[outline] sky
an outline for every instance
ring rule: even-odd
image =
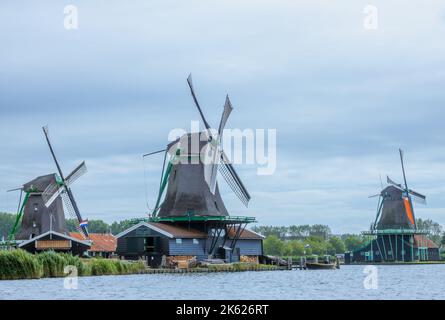
[[[230,94],[234,109],[226,128],[276,129],[277,134],[277,168],[273,175],[259,176],[255,165],[236,165],[237,170],[252,196],[250,206],[245,209],[220,179],[223,197],[230,214],[256,217],[261,225],[328,224],[335,233],[354,233],[366,230],[375,217],[377,202],[367,197],[380,191],[380,175],[402,180],[397,148],[404,148],[408,180],[411,188],[428,196],[428,205],[415,207],[417,217],[431,219],[445,225],[445,103],[445,5],[439,1],[369,1],[219,0],[69,1],[5,1],[0,6],[0,211],[15,212],[19,194],[5,192],[36,177],[56,171],[40,127],[48,124],[53,145],[66,174],[85,159],[89,172],[72,186],[83,216],[109,222],[130,218],[144,217],[155,201],[163,156],[141,159],[144,153],[165,148],[171,128],[190,129],[190,120],[200,120],[185,80],[192,71],[196,90],[209,122],[217,126],[226,94]],[[64,8],[73,4],[78,10],[78,29],[66,30]],[[377,7],[378,29],[365,28],[366,5]]]

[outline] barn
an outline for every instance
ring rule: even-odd
[[[116,254],[122,259],[135,260],[144,258],[151,267],[157,267],[161,265],[163,257],[196,257],[197,261],[201,261],[209,258],[209,248],[212,246],[218,246],[224,251],[217,257],[225,260],[258,262],[263,252],[263,236],[248,230],[244,230],[237,240],[232,253],[228,244],[226,247],[222,238],[218,238],[219,244],[212,244],[215,239],[213,236],[197,229],[189,228],[183,226],[164,223],[148,222],[142,221],[132,227],[117,235],[117,245]],[[228,235],[226,242],[230,242],[236,239],[237,235],[232,231]]]

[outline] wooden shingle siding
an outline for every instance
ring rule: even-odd
[[[175,239],[169,239],[169,255],[174,256],[197,256],[198,259],[207,258],[207,254],[205,250],[205,239],[199,239],[199,244],[194,244],[192,239],[182,239],[182,244],[177,244]]]

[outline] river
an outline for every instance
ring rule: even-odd
[[[114,299],[137,300],[164,299],[245,300],[265,299],[270,300],[319,299],[323,300],[332,299],[445,299],[445,265],[406,265],[404,266],[380,266],[376,267],[354,266],[342,266],[342,270],[322,271],[289,271],[195,274],[162,274],[119,276],[87,277],[78,278],[77,289],[64,289],[64,279],[21,280],[17,281],[0,281],[0,299],[21,299],[30,300],[35,299],[54,300],[65,299],[74,300],[78,299],[95,300]]]

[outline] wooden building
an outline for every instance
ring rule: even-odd
[[[241,261],[258,262],[259,257],[263,255],[263,241],[264,237],[251,231],[244,230],[238,238],[235,246],[233,252],[222,242],[224,238],[216,238],[222,243],[212,244],[215,238],[211,235],[199,230],[171,224],[151,222],[140,222],[116,236],[117,240],[117,248],[116,253],[122,259],[127,259],[131,260],[142,259],[147,260],[148,264],[153,267],[157,267],[161,265],[163,257],[195,257],[199,262],[213,256],[209,254],[211,246],[219,246],[220,249],[226,249],[217,257],[228,261]],[[237,235],[228,233],[227,242],[235,239]]]
[[[72,253],[73,255],[77,255],[81,256],[85,254],[91,247],[91,243],[89,240],[79,239],[66,234],[61,233],[53,231],[48,231],[28,240],[21,241],[18,246],[18,248],[23,249],[29,252],[33,253],[37,253],[45,251],[54,251]]]

